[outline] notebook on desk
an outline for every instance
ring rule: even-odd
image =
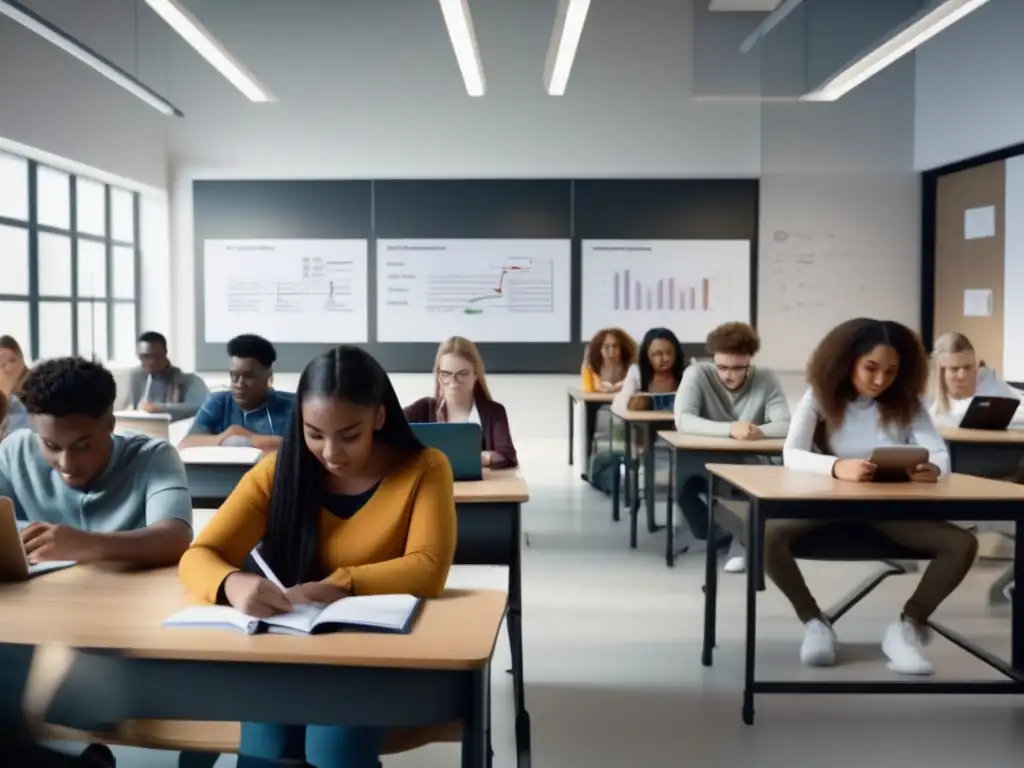
[[[409,595],[371,595],[346,597],[327,605],[299,605],[291,612],[264,619],[257,619],[229,606],[198,606],[185,608],[164,621],[165,627],[233,629],[251,635],[263,632],[274,634],[307,635],[341,631],[349,629],[400,634],[409,634],[422,599]]]
[[[76,564],[72,561],[44,561],[34,564],[29,563],[21,538],[21,531],[30,524],[16,519],[13,501],[6,497],[0,497],[0,581],[23,581],[34,576],[67,568]]]

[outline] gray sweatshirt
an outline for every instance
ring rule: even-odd
[[[782,388],[777,379],[770,371],[752,367],[742,386],[737,391],[730,391],[721,384],[714,364],[709,362],[694,362],[686,368],[675,400],[674,413],[677,429],[681,432],[698,435],[729,437],[731,422],[746,421],[759,427],[765,438],[784,438],[789,430],[790,411]]]
[[[208,387],[202,378],[195,374],[188,374],[173,366],[166,370],[163,375],[151,377],[140,368],[132,369],[126,387],[117,393],[114,406],[115,410],[135,410],[144,399],[157,406],[160,412],[169,414],[173,422],[194,417],[201,407],[209,393]]]

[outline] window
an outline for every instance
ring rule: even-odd
[[[138,194],[82,176],[75,175],[9,154],[0,153],[0,333],[14,336],[33,360],[74,354],[101,360],[133,358],[137,328],[136,280],[139,268],[141,236],[137,229]],[[36,199],[29,199],[32,188]]]

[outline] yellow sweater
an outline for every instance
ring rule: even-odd
[[[423,598],[437,597],[443,592],[456,547],[456,521],[452,471],[445,455],[436,449],[427,449],[413,456],[384,479],[362,509],[346,520],[321,509],[319,513],[319,536],[322,569],[334,583],[356,594],[412,594]],[[277,455],[267,456],[248,472],[181,559],[179,567],[180,577],[190,593],[211,603],[215,602],[221,585],[228,575],[239,570],[249,553],[265,535]]]

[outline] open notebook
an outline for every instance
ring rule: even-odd
[[[185,608],[164,621],[165,627],[201,627],[235,629],[251,635],[261,632],[300,635],[355,629],[400,634],[406,634],[410,631],[421,600],[411,595],[349,596],[326,606],[318,605],[299,605],[294,611],[264,619],[257,619],[228,606],[200,606]]]

